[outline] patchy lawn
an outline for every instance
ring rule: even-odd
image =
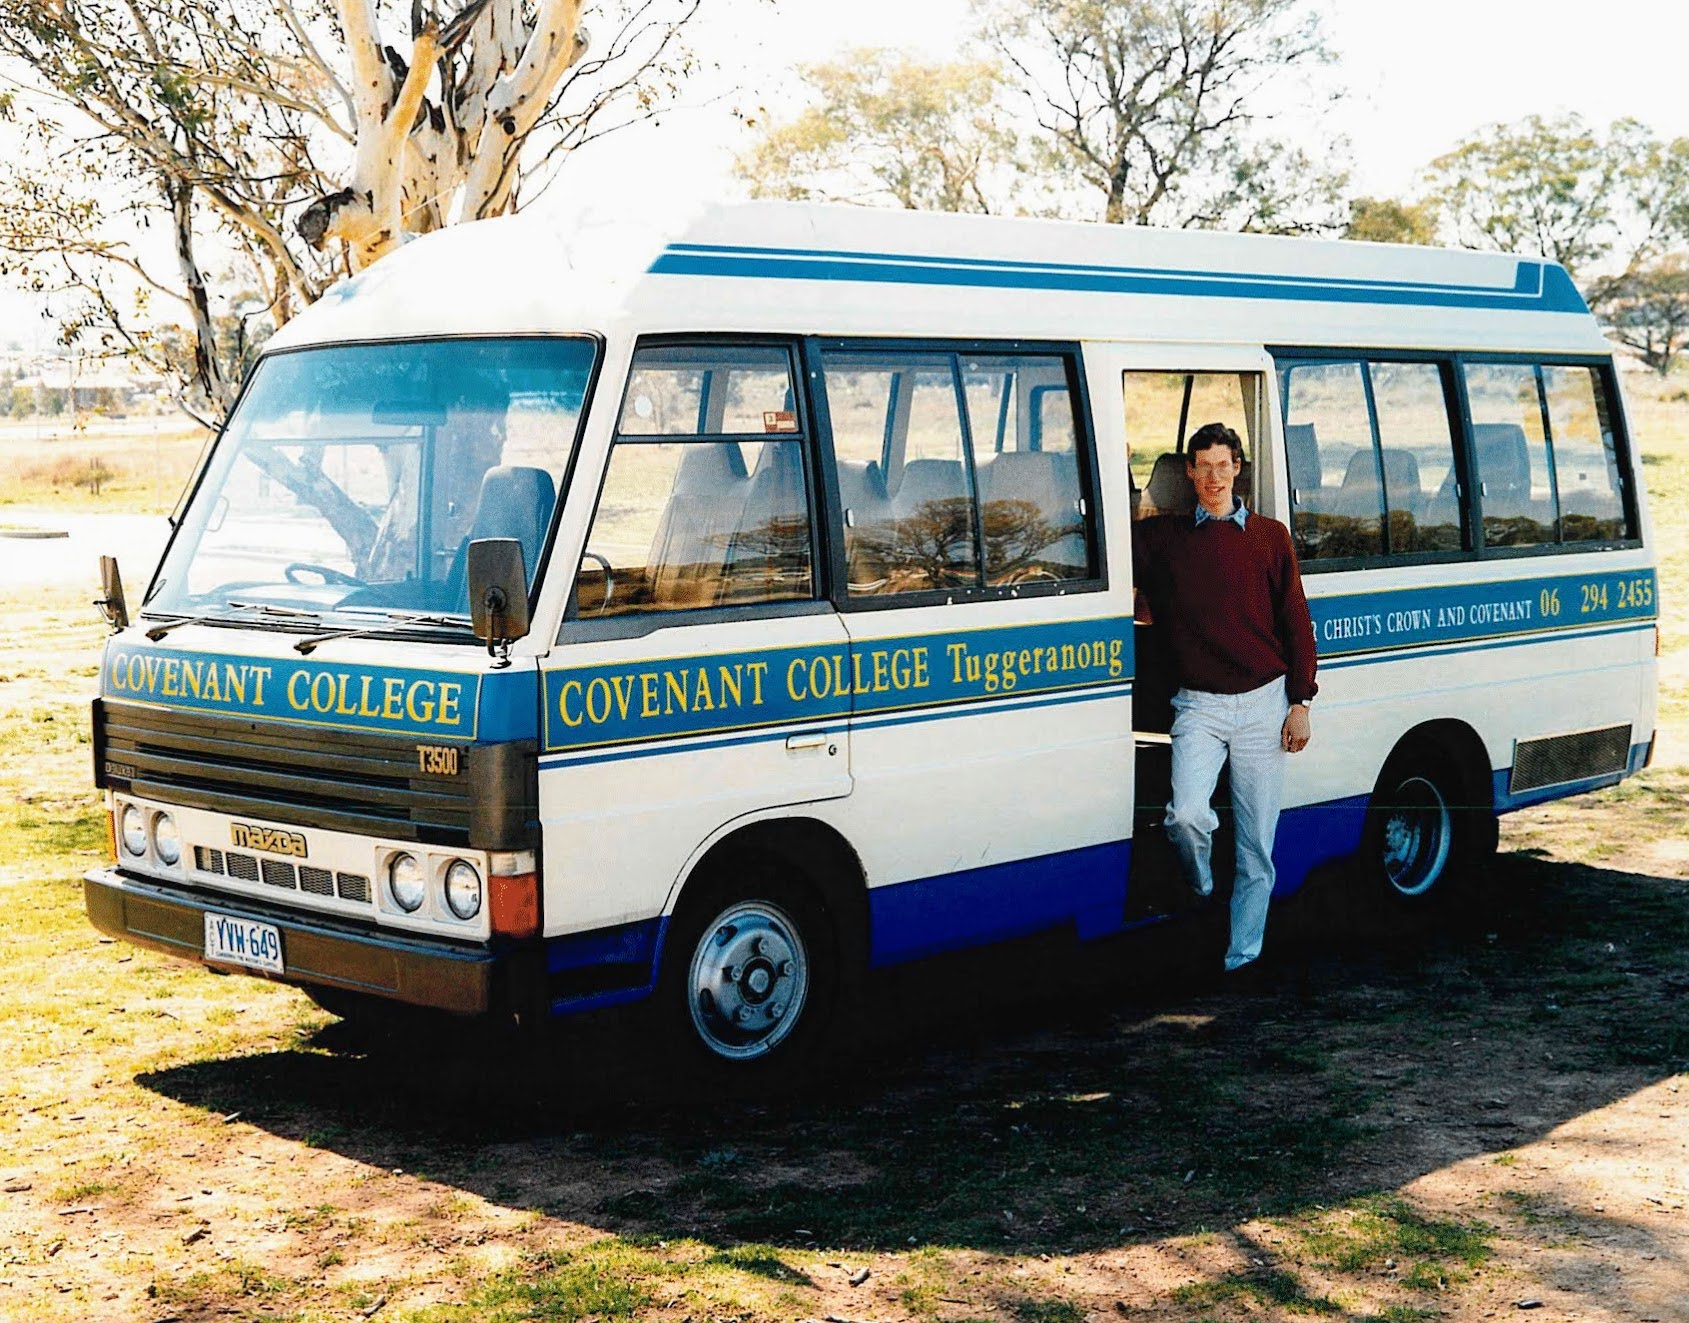
[[[204,972],[100,939],[84,921],[78,877],[106,851],[106,821],[89,786],[86,713],[101,630],[80,594],[0,601],[0,1318],[37,1320],[575,1320],[1081,1323],[1119,1317],[1164,1323],[1330,1317],[1375,1323],[1503,1318],[1682,1321],[1689,1289],[1689,773],[1679,757],[1689,692],[1689,451],[1677,443],[1682,415],[1664,407],[1648,438],[1665,588],[1662,763],[1622,788],[1511,817],[1483,889],[1435,925],[1380,924],[1333,890],[1316,890],[1274,914],[1278,980],[1252,996],[1214,989],[1186,973],[1202,932],[1148,934],[1084,950],[1038,942],[903,970],[876,989],[863,1051],[800,1098],[671,1098],[624,1020],[571,1027],[543,1068],[451,1032],[374,1053],[292,989]]]

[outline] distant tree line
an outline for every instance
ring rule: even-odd
[[[1160,225],[1328,235],[1390,243],[1453,244],[1548,257],[1565,265],[1612,337],[1664,376],[1689,343],[1689,138],[1662,140],[1631,119],[1598,132],[1574,116],[1494,125],[1479,130],[1423,168],[1410,198],[1352,197],[1343,139],[1310,140],[1308,125],[1326,119],[1339,94],[1320,73],[1334,58],[1307,0],[974,0],[975,28],[963,56],[931,63],[894,51],[870,49],[799,69],[810,104],[793,118],[758,123],[737,168],[756,196]]]

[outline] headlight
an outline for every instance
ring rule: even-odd
[[[413,913],[420,908],[425,897],[425,883],[423,866],[412,854],[400,853],[391,858],[388,867],[388,888],[393,901],[406,913]]]
[[[482,903],[482,882],[475,868],[466,861],[456,860],[451,863],[446,872],[444,889],[446,901],[451,913],[461,920],[471,920],[479,913]]]
[[[152,834],[154,847],[160,861],[167,866],[175,866],[181,858],[181,846],[179,834],[172,817],[167,813],[160,813],[153,820]]]
[[[146,848],[146,836],[144,814],[135,804],[124,805],[120,818],[120,836],[124,851],[128,854],[137,858],[144,856]]]

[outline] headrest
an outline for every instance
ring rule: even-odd
[[[1196,503],[1194,487],[1186,471],[1186,456],[1164,452],[1157,457],[1143,495],[1143,502],[1159,513],[1189,514],[1194,511]]]
[[[683,442],[683,453],[677,469],[672,490],[674,494],[705,495],[726,495],[746,479],[747,473],[740,445],[730,442]]]
[[[494,466],[483,477],[469,540],[503,537],[519,539],[523,544],[531,572],[555,502],[555,484],[547,470],[526,466]]]
[[[1480,478],[1486,483],[1517,487],[1529,487],[1530,467],[1527,441],[1523,427],[1515,423],[1477,423],[1472,426]]]
[[[1287,424],[1284,429],[1289,474],[1292,485],[1306,492],[1317,490],[1323,482],[1323,472],[1314,423]]]

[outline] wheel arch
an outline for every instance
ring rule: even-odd
[[[1472,810],[1484,810],[1493,815],[1495,807],[1491,757],[1483,738],[1470,724],[1457,718],[1442,718],[1417,724],[1399,737],[1384,761],[1372,792],[1372,798],[1376,798],[1391,770],[1405,760],[1428,749],[1436,750],[1454,762],[1461,772],[1466,799],[1459,807]]]
[[[665,954],[667,932],[674,917],[695,889],[705,884],[737,853],[771,853],[789,860],[816,893],[836,929],[841,951],[857,963],[866,964],[870,930],[866,875],[857,852],[836,827],[810,815],[782,815],[731,824],[699,848],[676,881],[663,911],[667,917],[655,956],[655,967],[660,970]]]

